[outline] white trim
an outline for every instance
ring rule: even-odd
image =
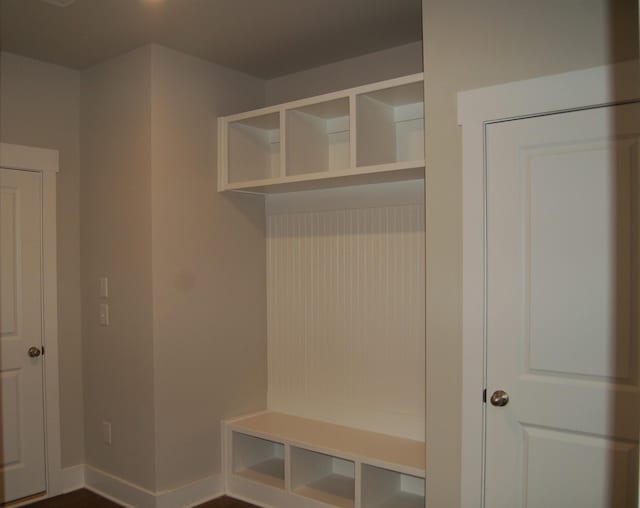
[[[481,398],[484,381],[484,316],[485,294],[484,268],[485,262],[484,229],[484,161],[485,153],[484,140],[486,124],[490,122],[640,99],[640,61],[632,61],[619,64],[599,67],[463,92],[458,95],[458,123],[462,126],[463,144],[463,365],[461,471],[461,508],[477,508],[482,506],[483,431],[484,409]]]
[[[629,61],[618,64],[599,67],[499,85],[458,93],[458,123],[465,129],[472,124],[487,122],[592,106],[636,99],[640,96],[640,61]]]
[[[85,465],[85,488],[101,496],[130,508],[155,508],[155,497],[154,493],[120,478],[100,470],[89,465]]]
[[[196,481],[173,490],[159,492],[157,495],[156,508],[162,508],[189,507],[196,506],[221,496],[225,495],[225,484],[223,474],[215,474]]]
[[[20,145],[0,143],[0,167],[8,169],[15,169],[36,171],[43,172],[59,172],[59,158],[58,151],[49,149],[31,147]]]
[[[43,320],[43,344],[45,348],[44,363],[45,440],[47,490],[46,497],[51,497],[62,493],[64,488],[64,479],[61,461],[60,417],[58,373],[59,369],[58,354],[57,264],[56,209],[56,174],[59,170],[58,159],[58,152],[54,150],[0,143],[0,168],[13,169],[40,172],[42,176],[42,218]]]
[[[59,390],[58,322],[57,280],[56,183],[56,172],[44,171],[42,175],[42,184],[43,214],[42,218],[43,274],[43,327],[44,333],[43,342],[45,349],[44,359],[45,379],[44,389],[46,426],[47,490],[48,495],[53,496],[63,492],[61,454],[61,442]]]
[[[156,492],[153,492],[86,464],[84,468],[85,488],[101,496],[127,507],[138,508],[172,508],[196,506],[225,494],[224,478],[222,474],[211,475],[175,489]]]
[[[71,492],[83,488],[85,485],[85,468],[84,464],[74,466],[63,469],[62,474],[63,475],[62,482],[62,492],[65,493]]]

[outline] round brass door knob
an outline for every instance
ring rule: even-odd
[[[32,358],[35,358],[40,356],[41,355],[41,351],[40,348],[33,346],[28,349],[28,356]]]
[[[505,391],[501,390],[497,390],[491,395],[490,401],[493,406],[502,407],[507,405],[509,401],[509,395]]]

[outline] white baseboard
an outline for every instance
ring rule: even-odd
[[[81,464],[75,466],[69,467],[62,470],[62,493],[67,493],[85,487],[85,464]]]
[[[85,464],[85,488],[90,490],[106,498],[130,508],[155,508],[156,497],[154,493],[120,478]]]
[[[130,508],[182,508],[195,506],[225,494],[223,475],[212,475],[175,489],[157,492],[153,492],[93,467],[84,465],[84,487],[106,498]]]
[[[210,500],[221,496],[225,494],[225,488],[223,474],[216,474],[204,478],[173,490],[158,492],[156,500],[156,508],[167,508],[190,507],[196,506]]]

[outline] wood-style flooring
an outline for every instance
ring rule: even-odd
[[[82,489],[63,495],[40,501],[35,502],[29,505],[29,508],[120,508],[120,505],[106,499],[86,489]],[[253,505],[224,496],[220,498],[202,504],[197,508],[258,508]]]

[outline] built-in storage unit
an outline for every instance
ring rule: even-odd
[[[218,190],[264,193],[266,222],[268,411],[223,422],[226,493],[267,508],[412,508],[425,505],[424,387],[424,304],[424,126],[423,75],[417,74],[219,119],[219,157]]]
[[[423,78],[422,73],[404,77],[231,116],[219,118],[219,132],[218,191],[239,190],[266,193],[414,179],[424,177],[424,121]]]
[[[234,466],[225,468],[228,494],[266,506],[281,508],[315,508],[331,506],[346,508],[411,508],[424,506],[425,444],[421,442],[273,412],[264,413],[227,421],[224,425],[225,453],[226,463]],[[264,443],[280,443],[284,448],[284,464],[279,463],[277,470],[284,470],[283,483],[274,482],[273,474],[255,474],[254,471],[279,458],[280,451]],[[235,467],[239,456],[250,458],[250,474],[244,466]]]

